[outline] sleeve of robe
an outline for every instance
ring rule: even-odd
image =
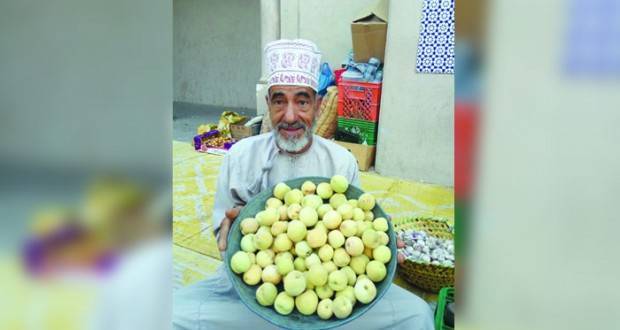
[[[357,162],[357,161],[352,154],[348,153],[351,159],[349,161],[349,169],[347,172],[349,175],[348,179],[351,184],[357,187],[362,188],[359,175],[359,168]]]
[[[214,233],[217,239],[219,239],[219,230],[223,219],[224,219],[226,210],[238,205],[243,205],[244,201],[240,199],[236,190],[231,183],[232,176],[236,175],[233,162],[231,162],[229,154],[226,154],[221,165],[217,182],[212,216],[213,228]]]
[[[362,188],[359,176],[359,171],[357,163],[355,163],[353,171],[352,176],[350,179],[351,184],[357,187]]]

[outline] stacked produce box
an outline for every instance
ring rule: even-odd
[[[360,170],[366,171],[374,162],[375,147],[377,140],[378,123],[381,93],[381,83],[366,82],[341,79],[338,83],[338,123],[336,137],[337,142],[351,151],[356,157],[359,164]]]

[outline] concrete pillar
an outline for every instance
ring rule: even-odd
[[[453,186],[454,172],[454,111],[454,76],[446,74],[419,74],[415,70],[420,23],[423,1],[389,1],[389,26],[387,34],[385,65],[375,167],[376,171],[382,175],[399,177],[404,179]]]
[[[256,85],[256,98],[257,114],[263,114],[267,112],[265,97],[267,91],[266,84],[267,68],[265,63],[263,51],[266,45],[270,42],[280,38],[280,0],[260,0],[261,20],[261,77],[259,81]]]
[[[281,34],[282,38],[291,39],[295,39],[300,37],[300,0],[286,0],[282,1],[280,10],[281,24]]]

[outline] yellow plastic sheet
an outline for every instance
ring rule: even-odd
[[[173,172],[174,205],[173,216],[173,242],[178,247],[174,252],[175,269],[179,275],[181,285],[187,285],[208,276],[210,266],[203,272],[195,270],[203,265],[217,263],[220,257],[212,230],[212,211],[216,180],[222,158],[219,156],[195,152],[190,144],[176,141],[173,144],[174,167]],[[363,190],[373,193],[383,208],[395,222],[408,217],[424,216],[446,219],[450,222],[454,223],[454,192],[452,188],[391,178],[368,172],[361,172],[361,184]],[[415,292],[417,291],[397,278],[395,282]],[[187,260],[196,260],[196,254],[209,258],[202,262]],[[418,292],[424,299],[433,299],[433,295],[426,295]]]

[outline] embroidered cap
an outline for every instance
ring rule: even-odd
[[[288,85],[307,86],[317,91],[318,87],[319,73],[321,54],[316,45],[309,40],[299,39],[290,40],[286,39],[282,39],[268,43],[264,50],[268,71],[268,86],[279,85]]]

